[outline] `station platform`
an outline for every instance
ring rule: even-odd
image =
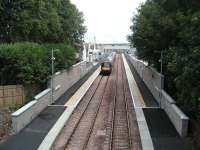
[[[123,59],[121,55],[117,54],[115,61],[113,64],[113,68],[112,72],[110,76],[103,76],[99,75],[92,85],[88,91],[83,97],[79,104],[77,105],[77,100],[72,98],[72,102],[69,101],[66,105],[71,108],[73,107],[75,108],[73,112],[60,132],[53,145],[49,145],[48,137],[43,142],[38,149],[41,150],[45,147],[51,148],[55,150],[66,149],[74,150],[79,149],[134,149],[143,149],[145,150],[143,144],[148,144],[144,142],[141,142],[140,133],[137,123],[136,114],[133,104],[130,91],[128,85],[128,81],[126,77]]]
[[[53,104],[49,106],[28,125],[20,132],[17,134],[10,137],[4,142],[0,144],[0,150],[27,150],[27,146],[29,150],[36,150],[42,142],[49,132],[54,125],[67,108],[67,107],[63,105],[71,98],[81,86],[85,83],[98,67],[99,66],[96,66],[80,80],[76,83],[68,90]]]
[[[148,126],[152,139],[154,145],[154,149],[157,150],[193,150],[193,148],[191,142],[186,138],[181,138],[172,124],[169,119],[165,112],[161,109],[145,108],[143,109]]]
[[[127,56],[125,55],[127,62],[130,68],[134,78],[141,94],[143,98],[145,105],[145,107],[158,108],[159,106],[157,102],[148,88],[145,84],[144,82],[139,75],[134,67],[131,63]]]
[[[7,150],[11,149],[18,150],[28,150],[73,149],[78,148],[89,149],[123,149],[154,150],[191,150],[192,148],[188,140],[186,139],[182,139],[178,134],[164,111],[160,109],[153,96],[135,70],[129,61],[123,54],[121,55],[117,54],[111,76],[103,77],[99,75],[100,68],[95,68],[73,86],[53,104],[49,106],[35,119],[19,133],[10,137],[8,140],[0,145],[0,150]]]
[[[143,97],[146,107],[142,107],[145,117],[149,130],[152,139],[153,145],[155,150],[192,150],[194,149],[189,139],[180,137],[180,136],[171,122],[164,110],[161,109],[153,96],[150,91],[147,87],[142,79],[141,79],[133,65],[131,63],[127,56],[126,59],[130,67],[131,71]]]

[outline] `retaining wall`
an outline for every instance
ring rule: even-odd
[[[154,69],[148,66],[144,62],[137,59],[132,55],[127,55],[127,56],[131,63],[134,67],[137,72],[146,85],[153,95],[156,100],[159,104],[162,109],[164,109],[169,118],[176,129],[180,136],[184,137],[187,136],[188,125],[189,119],[177,106],[175,101],[167,92],[163,90],[164,88],[164,76],[159,73]]]
[[[33,101],[31,101],[27,104],[12,114],[12,123],[13,131],[16,133],[23,129],[26,125],[27,125],[39,114],[49,105],[52,103],[51,96],[51,88],[48,88],[37,95],[35,96]],[[55,73],[53,82],[54,88],[54,102],[62,95],[73,85],[78,81],[92,69],[97,64],[89,63],[88,63],[84,61],[74,65],[68,70],[64,70],[60,72]]]
[[[151,92],[159,104],[160,104],[160,102],[158,90],[163,89],[164,85],[164,76],[157,72],[157,71],[150,67],[142,61],[141,61],[137,59],[133,56],[132,55],[128,55],[128,57],[130,61],[133,65],[135,69],[148,88]]]
[[[189,119],[180,109],[176,104],[175,100],[173,100],[163,89],[160,95],[161,97],[161,108],[163,108],[167,114],[173,124],[180,136],[184,137],[187,136],[188,129],[188,125]]]
[[[54,93],[54,100],[56,101],[61,95],[65,93],[67,89],[68,89],[73,85],[85,75],[92,69],[95,64],[86,62],[87,61],[83,61],[74,65],[68,70],[64,70],[60,72],[55,73],[54,78],[54,84],[53,82],[55,89],[53,90],[57,91]],[[50,85],[49,87],[51,87]]]

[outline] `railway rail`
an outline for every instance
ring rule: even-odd
[[[74,131],[70,137],[70,138],[67,143],[65,149],[84,149],[85,147],[91,132],[93,127],[94,121],[95,123],[96,116],[98,112],[99,108],[101,104],[103,95],[108,78],[109,77],[102,77],[102,82],[99,83],[101,83],[92,97],[90,101],[83,114],[78,122],[77,126],[75,127],[73,131]]]
[[[128,117],[127,108],[126,97],[125,92],[125,88],[123,79],[122,65],[121,58],[119,58],[118,68],[117,71],[116,90],[116,95],[114,101],[113,113],[112,128],[111,136],[110,149],[130,149],[131,145],[130,138]]]
[[[125,73],[122,59],[120,55],[117,55],[113,66],[113,70],[110,76],[98,76],[96,80],[93,84],[89,91],[88,91],[67,122],[61,133],[54,144],[53,149],[58,150],[66,149],[75,150],[87,149],[96,150],[103,149],[107,150],[128,149],[140,150],[141,146],[140,139],[138,131],[137,123],[133,122],[136,120],[132,105],[131,104],[131,98]]]
[[[83,99],[78,106],[71,116],[69,120],[67,122],[62,132],[58,138],[57,139],[53,147],[53,149],[58,150],[64,150],[66,147],[70,139],[78,125],[80,121],[80,119],[83,115],[92,99],[92,98],[99,87],[100,83],[101,83],[102,77],[100,76],[98,76],[95,82],[92,86],[90,91],[83,97]]]

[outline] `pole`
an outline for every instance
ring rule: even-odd
[[[52,48],[52,50],[51,53],[52,51],[51,56],[51,72],[52,70],[51,74],[52,72],[51,79],[51,103],[55,102],[54,101],[54,84],[53,80],[55,79],[53,79],[54,73],[54,62],[55,58],[54,55],[54,51]]]
[[[161,107],[162,100],[161,102],[162,98],[163,94],[162,96],[162,89],[163,91],[162,86],[162,81],[163,67],[163,51],[161,51],[161,55],[160,62],[161,63],[160,66],[161,80],[161,87],[160,100],[160,104],[159,104],[161,108],[162,106]]]
[[[163,51],[161,51],[161,61],[160,61],[161,63],[160,68],[161,66],[160,70],[161,74],[163,73]]]

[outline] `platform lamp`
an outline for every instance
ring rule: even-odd
[[[54,101],[54,60],[55,62],[54,52],[56,52],[60,50],[58,49],[52,49],[51,52],[51,103],[55,102]]]

